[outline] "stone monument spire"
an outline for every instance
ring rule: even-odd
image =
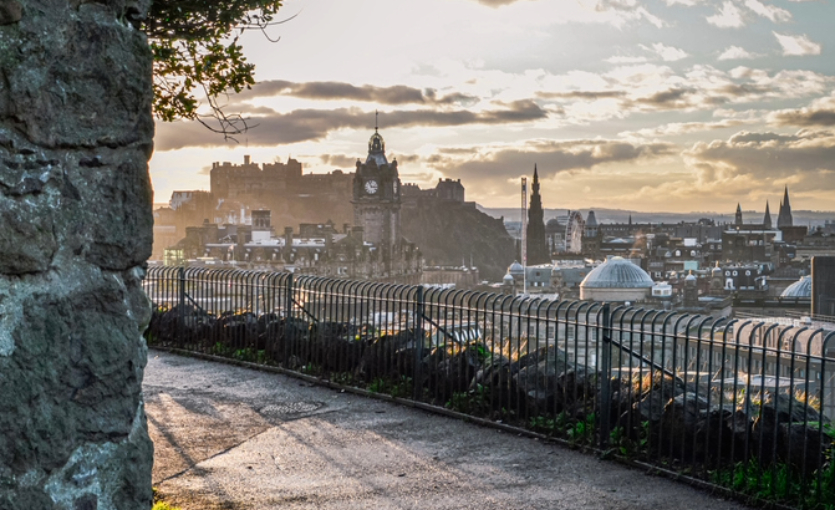
[[[544,216],[540,193],[540,186],[536,164],[534,174],[532,185],[532,192],[530,200],[530,206],[528,210],[528,223],[526,233],[526,241],[527,261],[528,265],[533,265],[549,263],[551,259],[547,244],[545,233]]]

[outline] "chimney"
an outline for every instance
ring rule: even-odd
[[[219,238],[218,224],[211,223],[205,226],[207,233],[207,237],[208,243],[214,244],[218,242]]]
[[[244,155],[244,165],[249,165],[251,160],[250,157],[250,155]]]
[[[284,235],[285,249],[292,249],[293,235],[293,227],[285,227],[284,231]]]
[[[361,245],[364,241],[364,228],[361,226],[356,226],[352,228],[351,234],[352,238],[356,239]]]
[[[248,225],[238,225],[237,230],[237,244],[242,247],[251,240],[252,227]]]
[[[348,223],[344,223],[343,226],[343,233],[347,235],[348,234],[350,233],[350,224]]]

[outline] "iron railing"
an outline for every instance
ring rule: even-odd
[[[738,320],[587,302],[555,301],[529,297],[253,271],[151,267],[143,285],[155,308],[146,336],[149,344],[282,367],[333,383],[365,389],[531,431],[743,495],[796,508],[831,508],[835,503],[835,466],[831,461],[833,436],[835,331],[754,320]]]

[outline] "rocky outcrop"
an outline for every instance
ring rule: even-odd
[[[499,281],[504,275],[508,266],[514,261],[515,247],[514,240],[507,232],[501,220],[490,216],[478,210],[474,204],[435,199],[419,199],[412,201],[404,201],[403,211],[401,217],[403,235],[420,248],[427,265],[448,265],[459,266],[463,263],[469,264],[471,260],[478,269],[482,280]]]
[[[150,317],[150,307],[141,287],[144,262],[150,254],[152,235],[152,194],[147,169],[153,138],[151,57],[145,38],[135,27],[149,2],[125,0],[80,1],[32,0],[0,0],[0,337],[0,509],[150,509],[152,448],[146,428],[141,389],[147,347],[140,335]]]

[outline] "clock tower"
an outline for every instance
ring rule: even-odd
[[[380,251],[381,259],[387,268],[391,266],[392,256],[401,248],[400,218],[401,200],[401,191],[396,159],[389,163],[385,154],[385,142],[375,126],[375,132],[369,140],[367,157],[364,163],[358,159],[353,185],[354,224],[364,228],[364,239],[376,245]]]

